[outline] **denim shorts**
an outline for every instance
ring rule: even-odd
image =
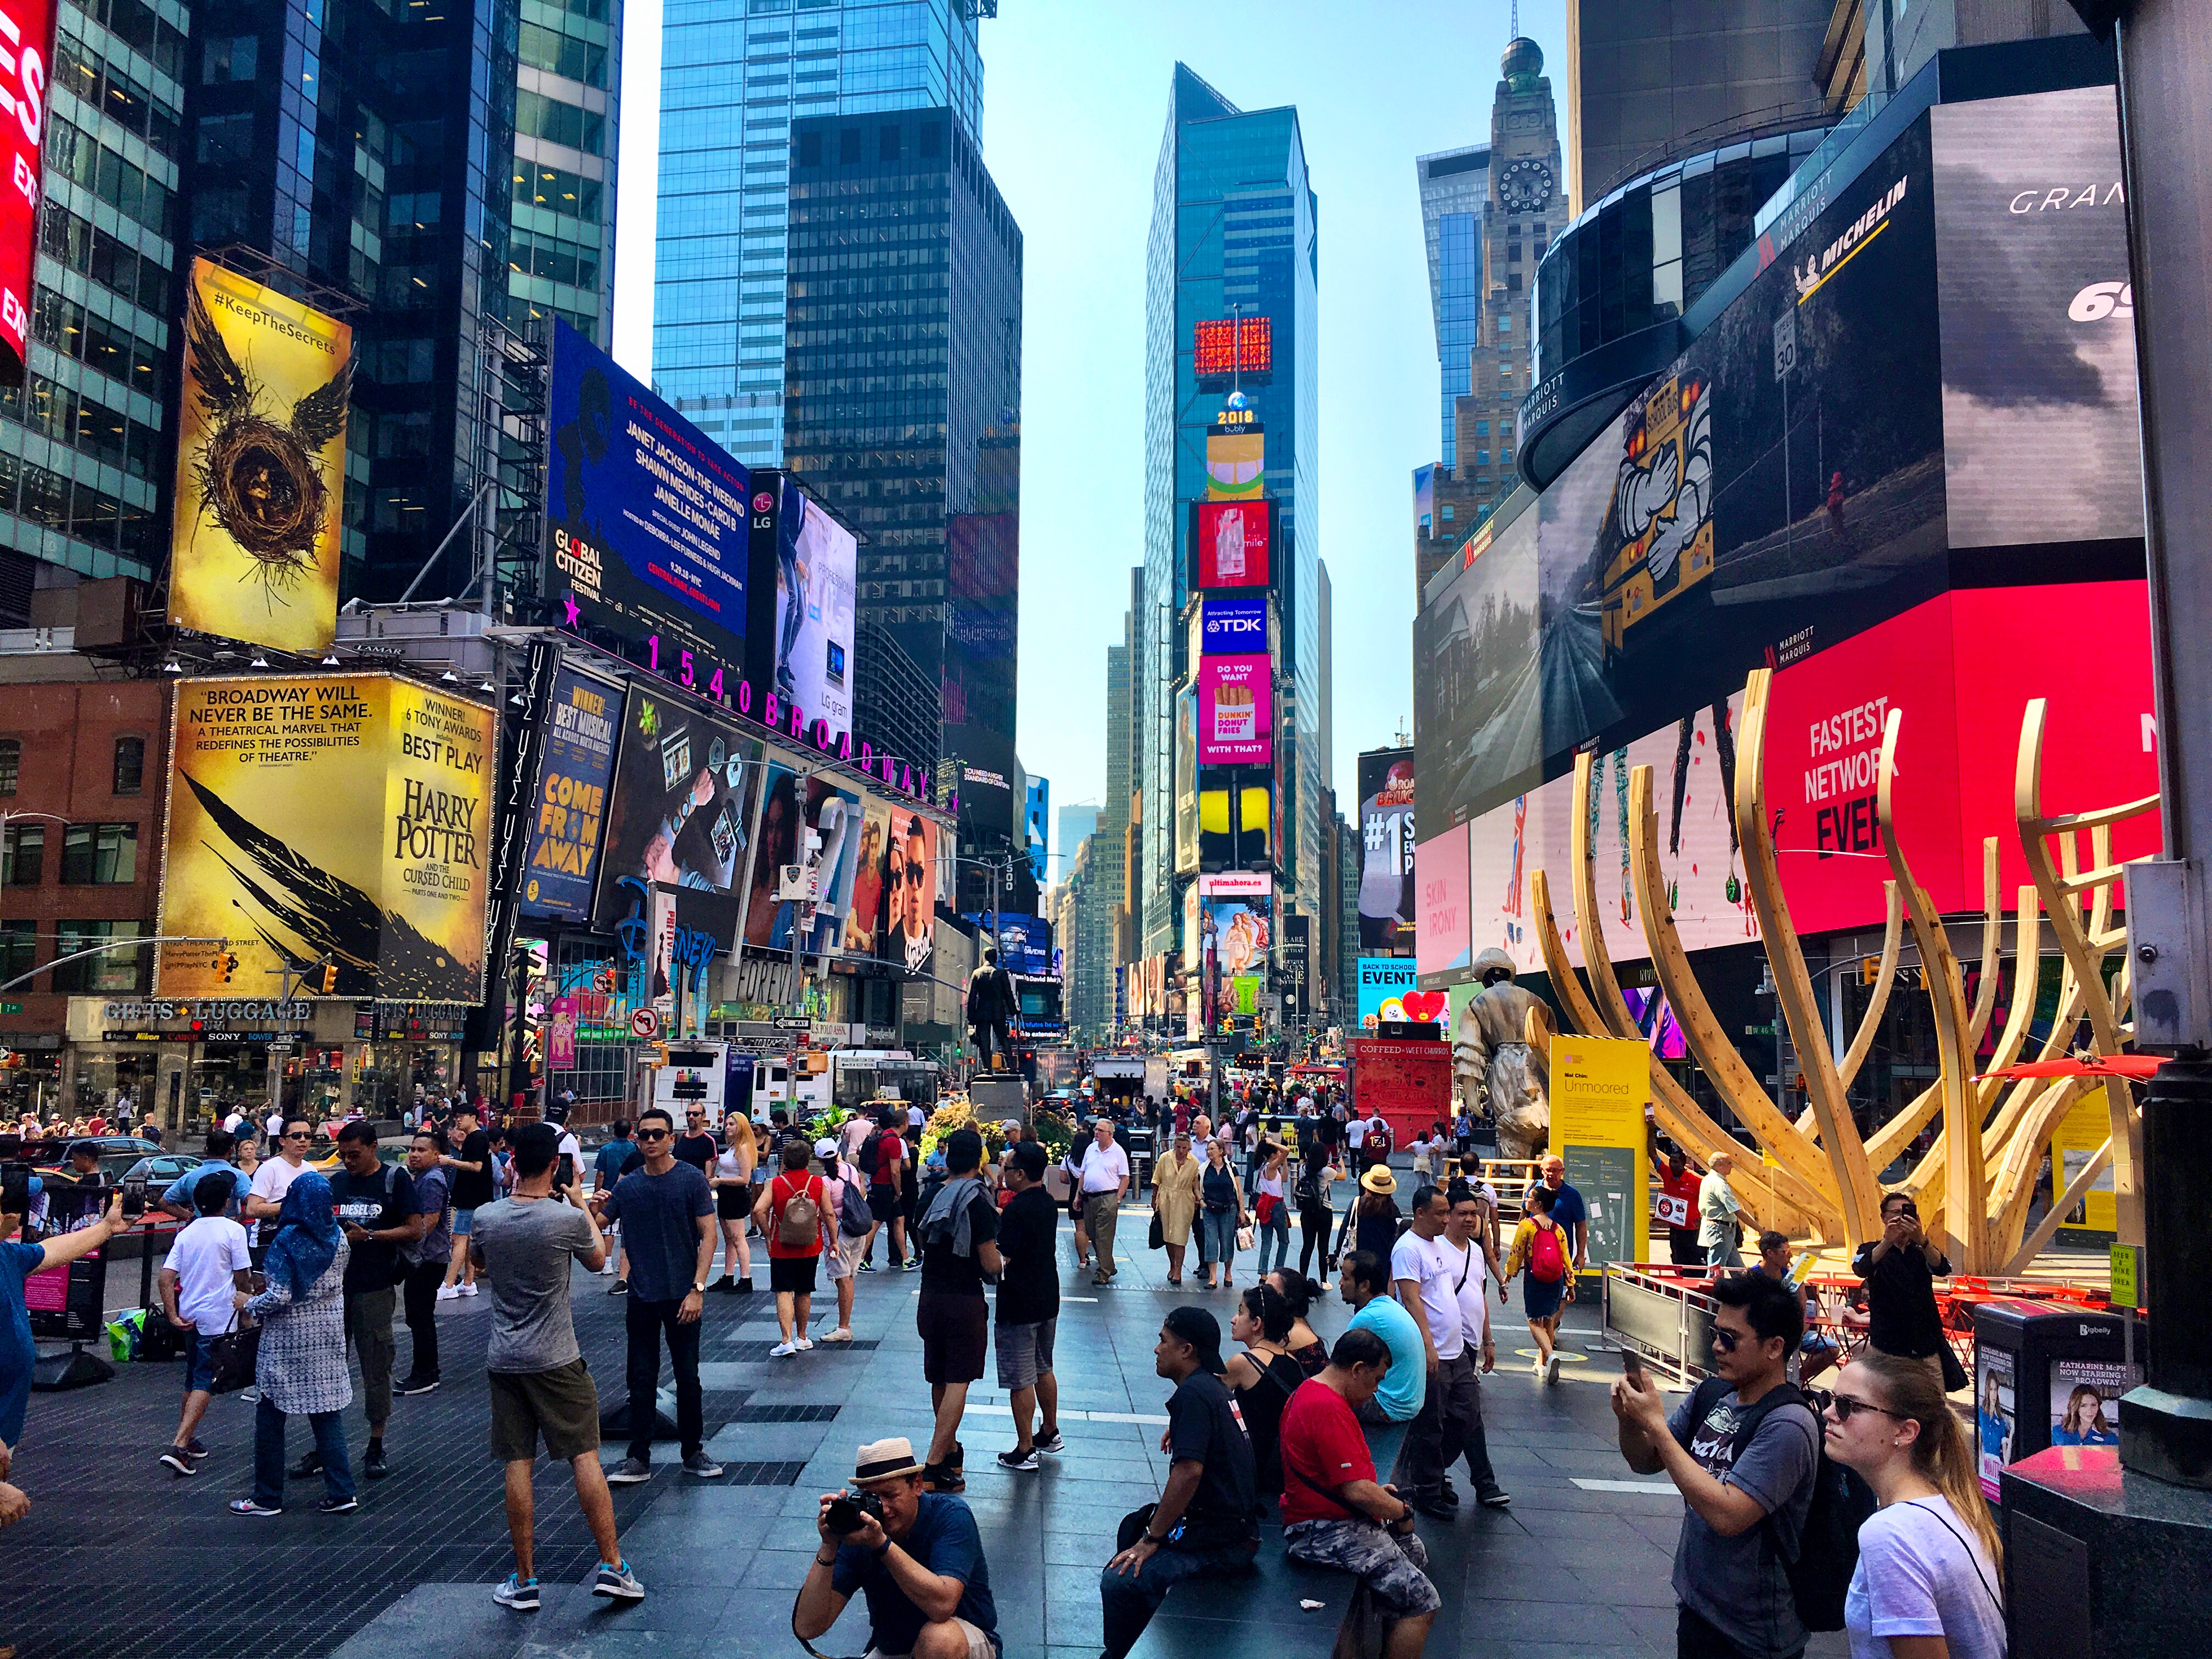
[[[472,1234],[474,1207],[465,1208],[455,1206],[452,1212],[452,1232],[455,1237],[465,1237]]]
[[[186,1393],[211,1390],[213,1377],[212,1345],[216,1335],[194,1329],[190,1334],[185,1354],[185,1370],[184,1389]]]

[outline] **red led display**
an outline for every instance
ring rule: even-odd
[[[1243,317],[1199,321],[1196,325],[1193,371],[1200,380],[1230,379],[1239,374],[1262,377],[1272,374],[1271,322],[1267,317]]]

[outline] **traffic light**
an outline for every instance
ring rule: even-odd
[[[1877,957],[1863,957],[1861,964],[1862,985],[1871,986],[1878,981],[1881,958]]]
[[[217,959],[222,980],[226,983],[229,982],[240,960],[235,951],[227,951]]]
[[[323,966],[319,988],[321,994],[327,996],[334,994],[337,975],[337,968],[334,963],[325,963]]]

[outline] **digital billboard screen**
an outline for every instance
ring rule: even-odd
[[[746,587],[750,554],[750,474],[743,465],[563,321],[556,319],[550,380],[545,547],[548,586],[562,627],[599,630],[624,641],[651,669],[717,700],[732,694],[745,672]]]
[[[1192,553],[1190,586],[1197,591],[1265,587],[1268,586],[1275,504],[1271,499],[1231,500],[1193,502],[1189,531]]]
[[[1194,376],[1202,381],[1226,380],[1240,374],[1261,381],[1272,374],[1272,329],[1269,317],[1240,317],[1199,320],[1195,325],[1193,363]]]
[[[19,386],[25,380],[43,167],[42,136],[46,113],[51,46],[54,37],[55,8],[52,0],[8,0],[0,12],[7,25],[8,50],[0,64],[0,89],[7,97],[9,118],[0,124],[0,163],[11,186],[0,195],[0,378]]]
[[[826,512],[789,473],[763,472],[750,478],[749,580],[753,586],[755,613],[764,626],[751,658],[752,676],[782,704],[797,706],[803,730],[818,738],[824,724],[832,743],[852,730],[857,545],[855,537]]]
[[[1197,856],[1200,868],[1218,870],[1229,866],[1260,869],[1270,864],[1274,793],[1270,782],[1241,781],[1253,775],[1228,770],[1200,773],[1197,801]]]
[[[1264,428],[1255,421],[1218,423],[1207,430],[1205,439],[1207,501],[1263,501],[1266,460]]]
[[[1358,763],[1362,867],[1358,901],[1360,950],[1371,954],[1411,955],[1413,949],[1415,895],[1414,750],[1399,748],[1361,753]]]
[[[1408,1018],[1402,999],[1417,992],[1417,972],[1415,962],[1406,957],[1362,957],[1358,960],[1357,1019],[1362,1030],[1375,1031],[1382,1020],[1403,1020]]]
[[[1201,601],[1200,655],[1247,654],[1268,651],[1268,613],[1267,595],[1261,593],[1243,597],[1212,596]]]
[[[762,774],[762,744],[740,734],[734,723],[714,717],[644,681],[632,682],[623,711],[621,736],[602,851],[595,919],[603,928],[627,919],[654,885],[702,889],[725,894],[741,893],[752,841]]]
[[[1199,759],[1201,765],[1267,765],[1272,761],[1272,659],[1267,653],[1252,654],[1220,654],[1201,657],[1197,673],[1199,700]]]
[[[2120,149],[2112,88],[2095,86],[1934,107],[1931,111],[1942,351],[1945,492],[1950,546],[1963,549],[2141,536],[2143,528],[2136,356]]]
[[[1469,966],[1472,960],[1469,903],[1469,827],[1464,823],[1416,845],[1417,913],[1416,919],[1416,964],[1420,975],[1439,973]]]
[[[624,702],[623,689],[564,662],[555,673],[544,755],[530,824],[522,909],[531,915],[583,922],[590,918]]]
[[[1544,753],[1543,704],[1555,680],[1552,664],[1539,665],[1537,513],[1524,511],[1491,535],[1486,546],[1453,577],[1444,592],[1416,617],[1414,651],[1425,671],[1414,676],[1415,736],[1425,798],[1457,817],[1485,787],[1534,771]]]

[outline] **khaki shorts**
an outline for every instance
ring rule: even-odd
[[[490,1443],[493,1455],[502,1462],[534,1460],[541,1435],[549,1456],[565,1462],[597,1450],[600,1445],[599,1397],[583,1358],[580,1358],[562,1366],[532,1373],[488,1373],[492,1413]]]
[[[868,1236],[848,1237],[841,1231],[837,1234],[836,1249],[826,1258],[830,1279],[834,1280],[852,1279],[857,1271]]]
[[[963,1620],[956,1619],[951,1621],[957,1626],[968,1643],[968,1659],[997,1659],[997,1650],[988,1634],[979,1627]],[[865,1659],[909,1659],[909,1656],[888,1654],[872,1647]]]

